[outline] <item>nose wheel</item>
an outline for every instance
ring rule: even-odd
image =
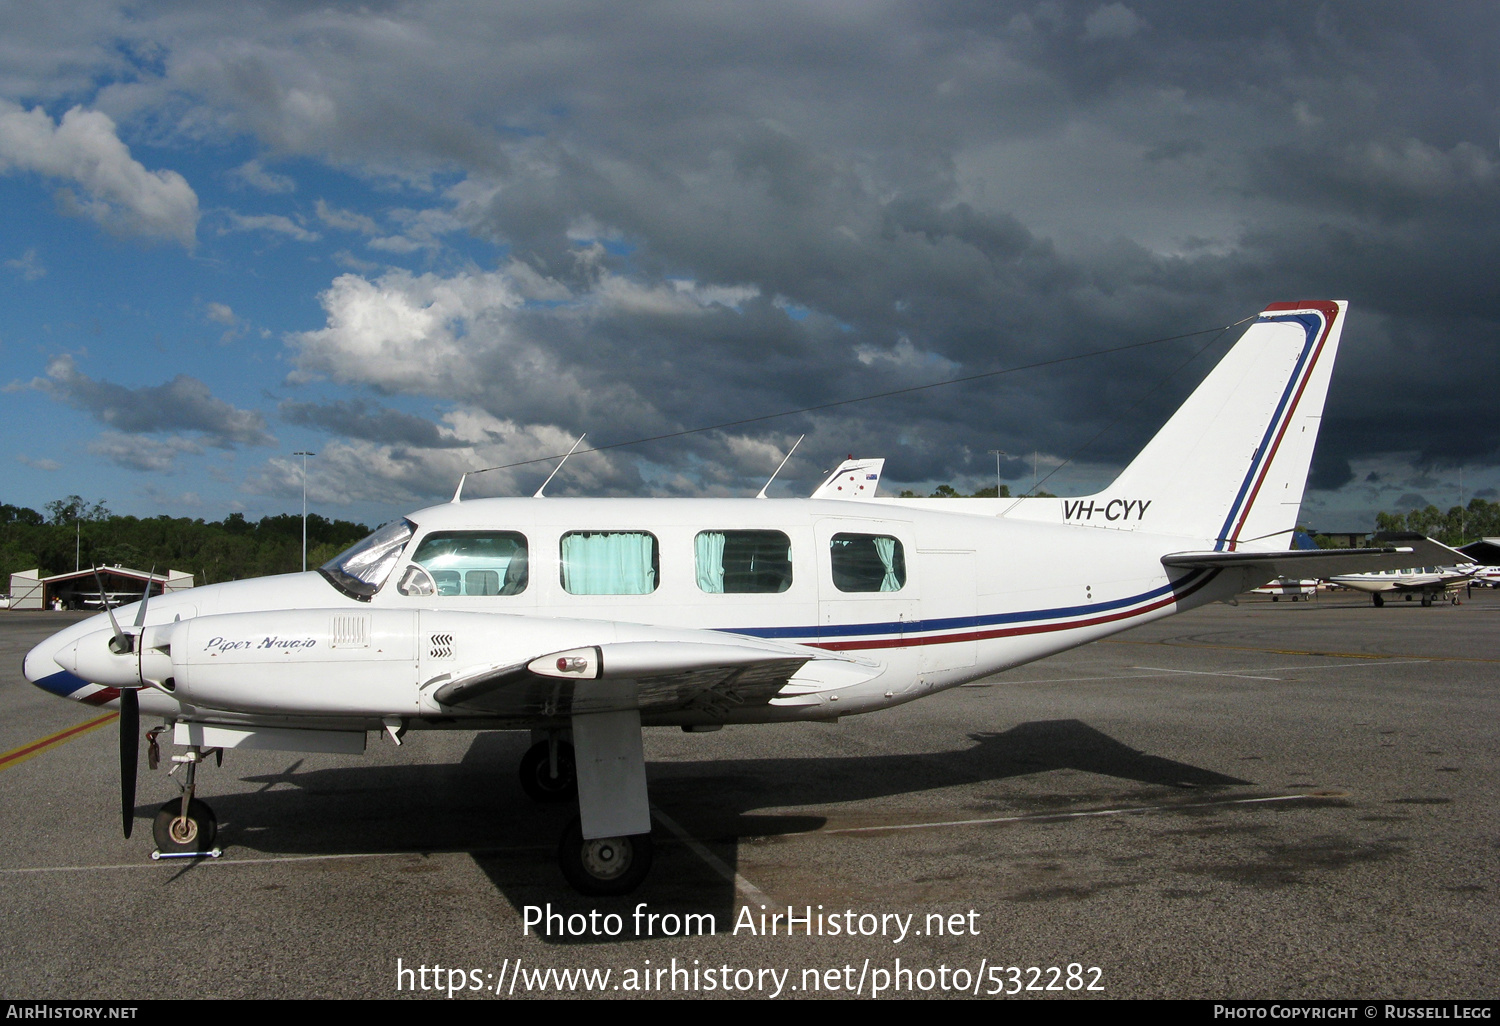
[[[185,815],[183,799],[172,799],[161,806],[153,822],[153,836],[158,849],[163,854],[190,854],[207,853],[212,850],[217,831],[216,816],[207,804],[195,798],[187,801]]]

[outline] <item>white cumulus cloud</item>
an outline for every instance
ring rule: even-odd
[[[0,172],[32,172],[77,186],[79,193],[66,188],[59,193],[59,201],[68,212],[86,216],[115,234],[173,241],[193,248],[198,216],[198,197],[182,176],[173,170],[150,171],[132,157],[127,146],[118,137],[114,121],[103,113],[74,106],[56,123],[40,108],[28,109],[0,100]]]

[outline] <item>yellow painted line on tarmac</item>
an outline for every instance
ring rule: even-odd
[[[111,712],[96,718],[55,733],[39,740],[22,746],[0,755],[0,770],[7,769],[75,738],[104,726],[118,719],[119,712]]]

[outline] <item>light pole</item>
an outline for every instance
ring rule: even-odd
[[[1001,487],[1000,480],[1001,473],[1000,464],[1001,457],[1008,455],[1005,451],[998,450],[989,450],[988,452],[996,457],[997,489],[997,500],[1000,496],[1000,491]]]
[[[306,486],[307,476],[306,463],[307,457],[316,455],[316,453],[308,451],[299,451],[292,454],[302,456],[302,570],[305,574],[307,567],[307,509]]]

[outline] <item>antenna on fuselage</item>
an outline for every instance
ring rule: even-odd
[[[533,497],[538,498],[544,497],[544,491],[547,486],[560,470],[565,463],[586,437],[586,433],[583,433],[570,449],[562,458],[557,466],[542,484]]]
[[[465,472],[461,477],[451,502],[458,503],[461,501],[461,493],[469,472]],[[206,580],[206,571],[205,578]]]
[[[776,477],[790,459],[801,442],[805,437],[805,433],[797,440],[783,459],[756,497],[758,499],[765,499],[767,490],[774,481]]]

